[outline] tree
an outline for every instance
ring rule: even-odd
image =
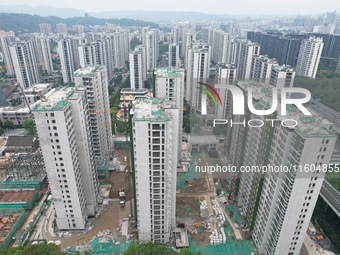
[[[68,253],[61,251],[60,247],[54,244],[46,244],[43,243],[39,244],[23,246],[19,246],[14,248],[6,249],[0,249],[0,254],[3,255],[54,255],[68,255]]]
[[[13,122],[10,120],[5,120],[4,123],[4,128],[9,129],[13,128]]]
[[[4,130],[0,125],[0,135],[3,135],[4,134]]]
[[[114,82],[115,86],[119,86],[121,84],[123,77],[120,73],[118,76],[114,78]]]
[[[313,79],[306,77],[296,77],[294,83],[294,87],[299,87],[307,89],[310,91],[313,98],[317,98],[323,104],[333,109],[333,110],[340,111],[340,102],[339,98],[340,92],[340,78],[319,78]]]
[[[132,40],[131,38],[130,47],[133,51],[134,50],[136,46],[143,44],[142,43],[139,39],[135,38],[133,38]]]
[[[145,88],[150,89],[151,88],[151,84],[149,80],[145,80],[144,82],[144,86]]]
[[[164,44],[166,43],[160,42],[159,45],[159,54],[160,56],[166,54],[167,50],[168,52],[169,45],[168,43]]]
[[[125,126],[123,122],[119,122],[117,126],[116,130],[118,133],[122,133],[125,132]]]
[[[187,248],[184,248],[183,250],[182,248],[179,254],[180,255],[203,255],[201,252],[195,253],[191,251]]]
[[[162,255],[178,255],[178,254],[175,250],[164,245],[157,245],[150,242],[146,243],[136,244],[138,243],[133,242],[126,251],[123,252],[124,255],[155,255],[153,254]],[[201,252],[195,253],[191,251],[188,249],[182,249],[180,253],[179,254],[181,255],[203,255]]]
[[[191,128],[190,124],[187,124],[184,129],[185,133],[190,133],[191,132]]]
[[[36,132],[35,124],[34,120],[30,119],[28,119],[24,121],[22,125],[25,128],[28,135],[34,135]]]

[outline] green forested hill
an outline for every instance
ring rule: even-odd
[[[313,98],[319,98],[321,103],[335,110],[340,112],[340,78],[336,77],[332,78],[318,78],[314,79],[303,77],[297,77],[294,83],[294,87],[300,87],[308,89],[310,91]]]
[[[102,19],[91,17],[81,17],[67,18],[65,19],[53,16],[45,17],[40,16],[36,15],[22,14],[4,13],[0,13],[0,29],[7,31],[12,30],[17,33],[18,32],[24,33],[25,32],[39,32],[39,23],[47,23],[51,24],[53,30],[57,23],[66,23],[70,27],[76,24],[87,26],[100,25],[104,25],[108,23],[114,24],[122,26],[138,26],[142,27],[147,26],[154,28],[158,27],[158,25],[154,23],[140,20],[128,19]]]

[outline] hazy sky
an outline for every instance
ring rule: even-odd
[[[1,5],[27,4],[32,6],[43,5],[58,7],[64,7],[80,9],[89,12],[95,12],[117,10],[150,10],[173,11],[195,11],[214,14],[314,14],[333,11],[335,10],[340,11],[340,0],[203,0],[196,1],[190,0],[105,0],[21,0],[0,0]]]

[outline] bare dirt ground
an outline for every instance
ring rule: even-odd
[[[203,175],[201,178],[192,180],[192,182],[184,187],[184,188],[179,191],[182,193],[191,194],[195,193],[196,194],[205,193],[209,191],[208,187],[207,186],[207,182],[205,177]]]
[[[109,197],[112,198],[119,198],[119,191],[120,189],[124,189],[126,196],[126,200],[130,200],[132,197],[132,193],[131,189],[132,183],[131,184],[132,176],[129,175],[132,173],[120,172],[112,172],[109,174],[109,178],[106,182],[112,185]]]
[[[203,246],[209,243],[209,237],[212,232],[205,229],[202,233],[203,229],[194,225],[203,221],[200,215],[199,200],[203,200],[203,197],[196,196],[198,197],[177,197],[176,205],[177,211],[177,223],[185,223],[187,229],[191,232],[192,240],[198,241],[200,246],[204,247]],[[197,231],[191,231],[195,229]]]
[[[127,169],[123,172],[121,172],[111,171],[107,180],[103,181],[112,185],[109,197],[112,198],[119,198],[119,190],[124,189],[126,196],[126,200],[128,200],[132,199],[132,178],[130,158],[129,152],[125,149],[116,149],[113,153],[117,156],[117,160],[121,162],[119,164],[127,166]],[[126,162],[125,160],[126,157]]]
[[[119,221],[120,219],[128,217],[130,213],[130,204],[131,203],[127,202],[125,208],[119,208],[119,201],[112,201],[103,212],[102,211],[98,218],[94,219],[93,224],[94,228],[86,234],[81,233],[75,234],[68,238],[58,238],[62,243],[62,247],[65,248],[78,245],[81,243],[88,242],[96,235],[101,231],[105,230],[109,230],[116,235],[117,240],[122,241],[126,237],[118,237],[116,229],[119,227]]]

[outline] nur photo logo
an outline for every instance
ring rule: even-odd
[[[206,93],[202,93],[201,102],[201,113],[202,115],[206,115],[207,113],[207,94],[211,98],[215,105],[217,105],[217,102],[216,97],[217,98],[221,106],[223,105],[221,98],[219,94],[214,87],[206,83],[201,82],[197,82],[197,84],[201,85],[201,90]],[[215,94],[216,98],[214,97]],[[207,88],[204,88],[205,87]]]

